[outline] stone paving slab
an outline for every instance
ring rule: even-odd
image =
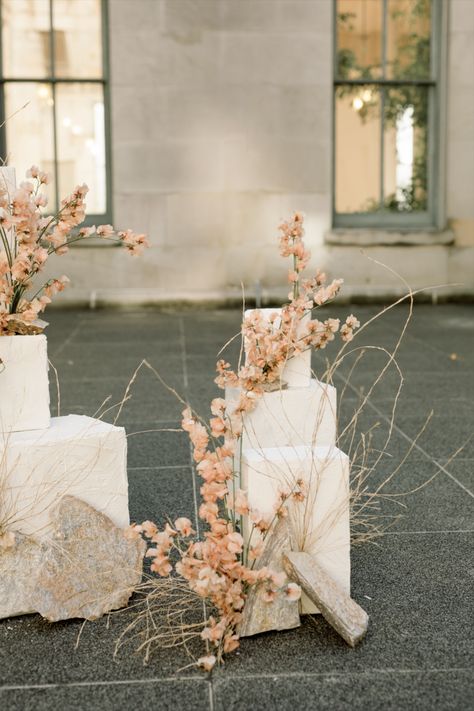
[[[431,711],[435,708],[445,711],[465,711],[471,705],[474,694],[474,677],[469,671],[455,671],[435,670],[431,672],[420,672],[416,670],[406,670],[402,673],[383,671],[335,674],[318,674],[278,676],[267,675],[250,677],[224,678],[214,683],[216,702],[216,711],[237,711],[257,708],[263,711],[293,711],[297,709],[312,709],[320,711],[370,711],[412,709],[419,711]]]
[[[149,680],[145,683],[114,683],[54,686],[39,688],[12,688],[0,689],[0,706],[9,711],[100,711],[115,711],[119,709],[142,708],[158,708],[162,711],[175,711],[179,709],[192,709],[196,711],[203,711],[209,708],[210,684],[204,677],[200,679],[184,680],[173,679],[153,681]]]
[[[471,445],[449,466],[445,461],[471,429],[474,418],[474,320],[471,306],[445,305],[437,307],[418,305],[399,355],[406,377],[389,465],[396,466],[416,428],[433,406],[436,413],[419,450],[403,465],[392,487],[396,490],[415,488],[442,466],[448,471],[440,473],[432,484],[407,498],[405,515],[378,544],[353,548],[352,594],[370,615],[368,636],[359,648],[350,650],[321,617],[307,618],[300,629],[243,640],[241,649],[210,676],[197,674],[193,667],[176,674],[190,659],[180,650],[158,651],[147,666],[129,647],[113,658],[115,641],[129,619],[130,610],[90,624],[73,621],[51,625],[35,615],[0,622],[0,707],[11,709],[127,709],[140,704],[165,709],[396,709],[465,710],[474,704],[472,669],[472,571],[469,562],[473,545],[474,450]],[[48,335],[51,355],[62,377],[62,413],[92,414],[104,397],[122,395],[134,363],[147,356],[201,413],[208,414],[209,399],[221,393],[213,382],[217,350],[239,330],[240,310],[180,311],[67,311],[50,311]],[[130,515],[136,519],[184,515],[194,519],[197,486],[192,474],[187,436],[178,433],[138,431],[177,427],[181,408],[170,394],[162,392],[148,375],[137,379],[134,396],[120,417],[129,434]],[[393,310],[373,325],[364,342],[391,346],[396,340],[407,308]],[[364,424],[371,425],[386,411],[394,380],[387,379],[374,398],[375,410],[367,410]],[[362,322],[377,311],[373,306],[332,307],[321,311],[321,318],[357,313]],[[371,385],[377,358],[365,361],[356,381],[361,388]],[[313,360],[319,374],[329,350]],[[239,357],[237,340],[228,349],[233,358]],[[347,405],[357,393],[349,391]]]

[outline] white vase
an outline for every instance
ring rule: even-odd
[[[0,432],[7,434],[11,432],[29,430],[48,429],[50,422],[48,368],[47,341],[45,334],[38,335],[17,335],[0,337]]]

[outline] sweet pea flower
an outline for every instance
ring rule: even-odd
[[[300,586],[295,583],[290,582],[286,587],[285,593],[287,598],[292,601],[298,601],[301,597],[301,590]]]
[[[175,520],[174,524],[175,530],[184,536],[187,537],[195,533],[192,527],[191,521],[188,518],[182,517]]]
[[[214,655],[209,655],[198,658],[197,665],[203,670],[209,672],[212,670],[215,665],[217,660]]]
[[[50,280],[38,288],[35,283],[36,298],[28,298],[28,292],[36,277],[52,254],[59,256],[66,254],[70,245],[95,233],[95,227],[84,227],[77,229],[85,218],[85,197],[88,191],[86,184],[78,185],[70,195],[61,200],[61,209],[54,215],[43,214],[43,210],[47,204],[47,198],[42,189],[49,181],[48,175],[34,164],[27,172],[28,180],[23,182],[9,195],[5,187],[0,185],[0,246],[1,277],[6,275],[8,279],[0,281],[0,303],[8,305],[9,320],[3,315],[0,321],[0,335],[11,332],[8,321],[25,324],[34,320],[36,315],[49,303],[49,299],[64,288],[66,280]],[[119,241],[133,254],[138,254],[150,244],[144,234],[137,235],[130,230],[117,234],[109,224],[99,227],[102,236]],[[5,271],[4,262],[5,257],[8,263],[8,272]],[[7,246],[12,240],[11,249]]]

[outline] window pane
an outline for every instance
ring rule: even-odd
[[[50,75],[50,19],[49,0],[1,0],[3,73],[6,78],[44,78]]]
[[[54,51],[55,67],[55,73],[57,77],[68,78],[100,78],[102,74],[102,46],[101,23],[101,0],[53,0]]]
[[[61,197],[69,194],[76,185],[85,182],[91,189],[86,199],[88,214],[100,214],[105,212],[106,208],[105,145],[103,88],[98,84],[79,83],[81,84],[58,84],[56,91],[56,110],[59,188]]]
[[[427,210],[428,170],[427,160],[428,152],[428,90],[424,87],[402,86],[386,90],[384,112],[384,184],[385,206],[392,211],[403,212]]]
[[[381,77],[382,51],[383,6],[382,0],[337,0],[336,8],[337,16],[337,78],[353,79],[360,78],[377,78]]]
[[[381,152],[380,148],[381,126],[381,106],[379,90],[372,86],[342,86],[337,89],[336,96],[336,212],[348,213],[377,210],[379,206],[380,194]]]
[[[55,211],[54,184],[54,151],[53,128],[53,103],[51,86],[47,84],[35,83],[6,83],[5,88],[5,95],[6,135],[8,164],[16,168],[17,184],[25,179],[25,172],[33,163],[50,174],[50,183],[45,191],[48,197],[48,209]]]
[[[387,25],[386,74],[388,78],[428,79],[430,75],[430,46],[431,24],[431,0],[388,0]]]

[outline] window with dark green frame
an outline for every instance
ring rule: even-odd
[[[87,204],[90,221],[110,219],[109,150],[106,129],[108,123],[107,78],[106,0],[0,0],[1,45],[0,106],[1,117],[0,142],[1,158],[17,168],[17,177],[21,180],[30,164],[37,164],[51,175],[48,198],[51,209],[56,209],[60,197],[70,193],[76,184],[86,182],[90,189]]]
[[[334,226],[339,227],[374,227],[408,229],[436,226],[436,211],[438,67],[441,2],[437,0],[334,0],[335,11],[334,110]]]

